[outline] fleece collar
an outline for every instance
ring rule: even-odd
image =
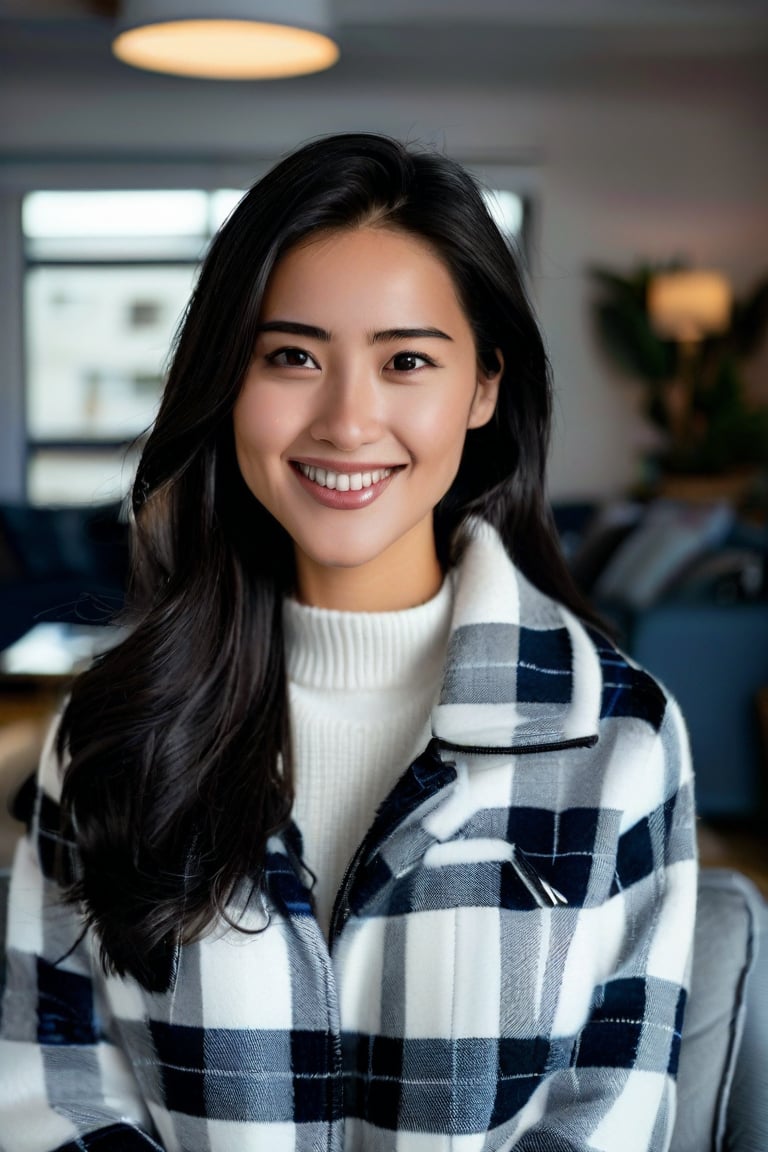
[[[470,521],[464,550],[454,575],[455,595],[449,647],[439,701],[432,713],[432,734],[446,745],[480,751],[530,752],[596,742],[602,695],[602,673],[597,652],[583,625],[570,611],[535,588],[512,563],[496,530],[484,521]]]

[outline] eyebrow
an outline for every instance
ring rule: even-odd
[[[452,337],[439,329],[431,327],[401,328],[397,327],[374,332],[369,335],[370,344],[374,344],[397,340],[424,339],[434,338],[452,341]],[[331,333],[323,328],[294,321],[278,319],[259,324],[258,333],[277,332],[308,337],[327,343],[331,341]]]
[[[278,332],[287,334],[304,336],[326,342],[330,342],[331,334],[326,330],[313,325],[287,320],[278,319],[260,324],[257,329],[258,333]]]
[[[370,340],[372,344],[396,340],[435,338],[452,341],[452,337],[437,328],[427,327],[415,328],[393,328],[371,333]]]

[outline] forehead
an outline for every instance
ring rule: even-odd
[[[277,263],[269,279],[262,304],[262,320],[275,310],[281,313],[287,306],[331,313],[370,310],[401,313],[418,312],[441,313],[467,322],[451,273],[444,261],[424,239],[401,230],[370,225],[357,228],[317,233],[290,249]]]

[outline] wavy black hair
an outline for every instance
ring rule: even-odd
[[[81,904],[99,939],[104,968],[156,986],[154,958],[176,943],[197,938],[221,915],[238,884],[260,882],[267,837],[288,823],[294,794],[282,632],[282,600],[294,583],[293,547],[285,531],[247,489],[235,462],[231,413],[252,356],[262,300],[271,271],[286,252],[312,234],[369,225],[399,230],[427,242],[449,270],[473,331],[480,365],[489,373],[498,368],[497,348],[505,365],[495,415],[487,425],[468,432],[457,477],[434,514],[440,560],[447,566],[458,525],[473,513],[495,525],[511,557],[535,584],[583,616],[590,614],[570,580],[556,541],[543,488],[552,402],[547,359],[513,253],[489,213],[476,182],[460,165],[442,155],[370,134],[344,134],[312,142],[283,160],[249,191],[213,240],[179,331],[160,410],[140,462],[133,492],[133,556],[129,592],[132,626],[129,636],[76,681],[59,732],[59,754],[70,757],[64,775],[63,812],[77,843],[81,870],[66,895]]]

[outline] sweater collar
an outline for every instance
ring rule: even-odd
[[[531,752],[596,742],[604,683],[599,658],[585,628],[570,611],[535,588],[512,563],[496,530],[484,521],[473,520],[466,526],[465,546],[455,574],[455,596],[447,658],[439,700],[432,713],[432,733],[442,744],[458,750]]]
[[[436,595],[426,603],[405,610],[385,612],[347,612],[303,605],[292,599],[284,600],[283,615],[287,674],[291,684],[317,691],[362,694],[394,690],[423,696],[425,685],[431,685],[430,698],[435,695],[444,665],[452,612],[452,580],[447,576]]]

